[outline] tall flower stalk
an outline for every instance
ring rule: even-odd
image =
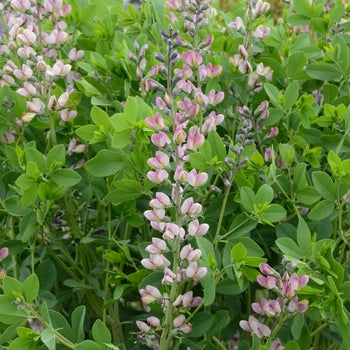
[[[164,315],[162,321],[152,316],[148,318],[147,322],[137,321],[137,325],[143,335],[138,338],[153,347],[155,343],[163,350],[171,349],[177,336],[191,331],[191,326],[186,320],[191,308],[201,305],[202,297],[193,295],[192,289],[207,273],[207,268],[200,259],[202,254],[194,238],[205,235],[209,229],[209,224],[200,223],[202,208],[196,188],[203,186],[208,182],[208,174],[191,168],[189,162],[191,153],[198,151],[205,141],[205,135],[222,123],[224,116],[218,115],[213,111],[207,115],[203,123],[202,116],[208,106],[214,106],[223,100],[223,92],[217,93],[213,90],[207,95],[202,92],[202,83],[211,76],[220,74],[222,68],[203,64],[203,57],[200,50],[196,51],[192,46],[179,37],[179,33],[169,25],[168,30],[161,30],[161,37],[166,46],[166,54],[156,53],[155,57],[159,63],[156,70],[166,78],[166,87],[152,79],[145,80],[143,84],[147,88],[159,91],[164,95],[155,97],[158,110],[154,117],[145,118],[146,126],[156,132],[151,137],[152,142],[158,149],[148,161],[151,170],[146,174],[149,180],[169,189],[158,193],[149,203],[152,209],[145,212],[145,216],[150,222],[153,229],[161,234],[163,238],[153,237],[152,242],[145,250],[151,255],[140,262],[144,267],[152,270],[161,269],[164,273],[160,289],[150,285],[139,291],[144,305],[156,302],[161,304]],[[208,8],[199,0],[191,4],[203,12]],[[211,41],[206,38],[195,46],[205,48],[210,47]],[[200,29],[200,22],[205,20],[203,15],[201,20],[196,20],[195,28]],[[178,52],[180,47],[188,47],[190,51]],[[182,61],[182,68],[177,64]],[[202,71],[201,79],[197,76]],[[193,69],[199,73],[194,74]]]

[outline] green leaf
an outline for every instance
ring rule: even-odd
[[[334,213],[335,202],[330,200],[324,200],[320,202],[309,212],[308,217],[311,221],[312,220],[318,221],[330,216]]]
[[[217,132],[213,130],[209,133],[207,140],[209,141],[213,155],[217,156],[217,159],[220,161],[224,161],[226,155],[226,151],[225,146],[221,138]]]
[[[280,108],[280,104],[277,102],[279,99],[280,94],[280,90],[275,86],[269,83],[265,83],[264,86],[265,91],[270,99],[272,103],[275,107]]]
[[[247,211],[252,212],[254,211],[255,200],[255,196],[254,192],[251,188],[247,187],[242,187],[240,190],[240,199],[241,201],[243,206]]]
[[[334,184],[332,180],[328,174],[324,172],[320,171],[316,171],[312,173],[312,179],[315,187],[322,197],[329,200],[336,200],[336,189]]]
[[[231,250],[231,259],[238,262],[243,260],[247,255],[247,251],[245,247],[242,243],[237,243],[236,246],[235,244]]]
[[[14,300],[18,297],[24,296],[23,295],[23,285],[17,280],[9,276],[5,276],[2,283],[2,288],[4,293],[9,299]]]
[[[112,338],[110,332],[106,326],[101,320],[97,319],[94,324],[92,328],[92,334],[93,338],[96,342],[100,344],[111,343]]]
[[[300,350],[300,348],[298,344],[294,341],[290,341],[286,344],[285,349],[286,350]]]
[[[299,220],[297,230],[297,239],[298,245],[302,251],[303,255],[306,255],[309,250],[311,242],[311,233],[309,228],[304,219],[300,216],[299,215]]]
[[[316,63],[310,64],[306,69],[306,73],[312,78],[323,81],[329,80],[335,80],[341,78],[341,73],[338,68],[334,65],[327,62],[318,62]]]
[[[48,330],[49,329],[45,329],[41,332],[40,337],[42,341],[46,346],[49,350],[56,350],[56,347],[55,334]]]
[[[72,329],[64,316],[58,312],[57,312],[53,310],[49,310],[49,318],[51,322],[53,328],[57,330],[58,332],[71,341],[73,341],[74,337],[73,334]]]
[[[91,118],[96,125],[98,126],[100,131],[104,131],[106,133],[110,130],[112,126],[111,125],[110,119],[107,113],[100,108],[96,106],[93,106],[90,113],[91,117]]]
[[[40,348],[38,343],[32,340],[34,339],[31,338],[15,338],[17,339],[13,340],[8,348],[8,350],[39,350]]]
[[[39,280],[36,274],[31,274],[33,275],[28,276],[24,282],[23,285],[23,293],[26,303],[30,303],[35,300],[38,296],[39,292]]]
[[[62,143],[58,145],[54,146],[49,152],[47,156],[47,163],[50,170],[56,169],[62,167],[65,163],[65,154],[66,152],[65,147]]]
[[[97,155],[93,158],[86,162],[85,166],[88,171],[94,176],[99,177],[104,177],[108,176],[113,175],[124,168],[124,163],[123,156],[119,153],[105,149],[99,151]]]
[[[193,338],[197,338],[202,336],[207,333],[211,326],[213,322],[214,317],[215,316],[210,313],[206,312],[200,312],[191,320],[192,326],[192,331],[184,336],[187,337]]]
[[[106,195],[105,199],[110,202],[115,203],[121,203],[133,200],[140,197],[141,196],[143,192],[142,187],[138,181],[125,179],[113,183],[113,186],[117,187],[117,189],[110,192]]]
[[[284,254],[288,257],[292,258],[293,259],[299,259],[303,257],[303,255],[302,251],[295,242],[291,239],[287,237],[282,237],[284,238],[278,238],[275,242],[278,247],[282,252]]]
[[[305,53],[301,51],[296,51],[291,54],[288,59],[287,64],[287,74],[290,78],[294,79],[298,78],[298,75],[302,72],[303,72],[305,66],[307,62],[307,57]],[[287,94],[287,89],[288,91],[288,98],[290,98],[290,102],[287,101],[287,105],[293,106],[297,99],[298,97],[299,84],[296,80],[288,86],[286,90],[285,95]],[[289,89],[288,90],[289,86],[293,86],[295,90],[294,91],[294,96],[292,95],[293,91],[294,90]],[[295,102],[291,105],[289,104],[294,100],[295,100]],[[286,107],[286,102],[285,100],[285,105],[286,109],[290,109]]]
[[[255,241],[250,238],[246,237],[241,237],[237,238],[233,238],[229,240],[229,243],[233,245],[238,243],[242,243],[246,249],[247,251],[247,256],[250,257],[261,257],[265,255],[265,253],[261,248]]]
[[[210,305],[214,302],[216,293],[216,282],[215,277],[208,272],[208,275],[210,276],[206,276],[202,283],[202,284],[204,288],[204,299],[203,297],[204,306],[206,306]]]
[[[27,311],[22,309],[18,309],[17,305],[13,304],[13,300],[19,295],[15,292],[14,296],[9,297],[5,295],[0,295],[0,322],[7,325],[11,325],[15,323],[21,322],[28,319],[28,315]],[[9,292],[14,289],[9,287],[9,282],[7,282],[7,290],[11,295],[13,294]],[[4,288],[3,286],[4,294],[5,292]],[[5,279],[8,277],[6,275]],[[19,288],[15,288],[15,290],[17,289]]]
[[[273,200],[274,196],[274,192],[271,186],[267,184],[263,184],[258,190],[256,194],[255,195],[254,203],[257,205],[266,203],[270,203]]]
[[[229,312],[226,310],[220,310],[215,313],[211,326],[206,334],[207,338],[213,336],[217,334],[226,327],[229,321]]]
[[[64,168],[66,169],[61,169],[57,170],[51,174],[51,178],[56,184],[65,188],[74,186],[80,182],[82,178],[81,177],[77,172],[72,169]]]
[[[82,305],[83,306],[78,306],[72,313],[71,318],[72,330],[74,338],[74,341],[79,343],[80,342],[84,340],[85,333],[84,332],[84,323],[86,311],[86,307]]]
[[[51,289],[56,281],[57,275],[57,270],[55,264],[48,258],[44,260],[43,260],[38,266],[35,271],[39,279],[40,289],[40,291],[48,290],[52,290]]]
[[[116,149],[120,149],[130,145],[131,135],[131,131],[127,130],[126,131],[118,133],[117,131],[113,136],[112,141],[112,147]]]
[[[319,193],[314,187],[308,186],[304,188],[296,193],[297,200],[302,204],[309,205],[311,205],[320,199],[321,197]]]
[[[298,99],[299,95],[299,84],[297,80],[295,80],[290,84],[289,84],[285,91],[284,96],[284,106],[286,110],[288,110],[294,106]]]
[[[302,314],[298,314],[300,315],[295,316],[293,320],[293,323],[291,328],[291,332],[294,338],[295,339],[299,340],[303,327],[305,323],[304,315]]]
[[[270,222],[276,222],[282,220],[285,216],[287,212],[286,211],[281,205],[276,204],[273,204],[269,205],[267,209],[266,209],[261,213],[259,214],[259,218],[261,218]]]
[[[76,130],[75,131],[76,135],[80,138],[85,141],[91,141],[94,137],[95,132],[99,131],[99,129],[97,126],[90,124],[89,124],[81,127]]]
[[[25,153],[26,161],[29,162],[34,162],[41,173],[46,173],[48,169],[47,170],[47,165],[46,160],[43,154],[34,148],[30,147],[28,147],[25,149]]]

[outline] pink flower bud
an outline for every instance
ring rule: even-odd
[[[161,283],[164,285],[171,285],[176,277],[176,276],[169,268],[165,268],[164,271],[164,276]]]
[[[163,235],[163,239],[168,240],[173,240],[177,237],[179,236],[181,241],[184,239],[185,233],[184,229],[173,223],[168,223],[167,222],[165,231]]]
[[[161,298],[161,294],[159,290],[155,287],[151,285],[148,285],[144,288],[146,289],[141,289],[139,292],[141,296],[141,299],[143,303],[148,304],[152,303]]]
[[[180,315],[176,317],[173,322],[174,327],[177,328],[181,327],[185,322],[185,317],[184,315]]]
[[[23,85],[23,88],[20,88],[16,90],[17,93],[22,96],[27,98],[30,97],[31,97],[36,94],[36,88],[30,83],[26,81]]]
[[[19,30],[17,35],[17,39],[21,44],[30,46],[36,41],[37,37],[35,33],[32,30],[28,29],[21,29],[23,30]]]
[[[161,239],[154,237],[152,237],[152,244],[147,246],[144,250],[150,254],[160,254],[167,250],[167,246],[165,241]]]
[[[0,249],[0,261],[3,261],[7,257],[9,253],[9,249],[6,247],[4,247]]]
[[[160,320],[156,317],[152,316],[147,318],[147,322],[149,326],[154,327],[156,328],[160,326]]]
[[[257,282],[263,287],[267,289],[273,289],[276,285],[277,281],[275,277],[269,276],[265,277],[265,276],[260,275],[258,276],[257,277]]]
[[[277,136],[279,132],[279,131],[278,127],[271,127],[268,133],[267,137],[269,138],[273,138]]]
[[[200,213],[202,210],[202,206],[198,203],[196,203],[194,202],[192,197],[185,199],[182,205],[181,206],[181,213],[185,215],[187,215],[191,217],[195,217],[200,214]]]
[[[254,15],[254,16],[261,15],[262,15],[267,12],[270,8],[270,4],[267,2],[263,2],[260,0],[258,0],[255,7],[253,11]]]
[[[76,117],[77,113],[77,111],[73,110],[69,111],[68,109],[63,109],[63,110],[59,112],[59,117],[62,121],[66,122]]]
[[[147,333],[149,332],[151,328],[144,322],[137,320],[136,323],[137,326],[141,332]]]
[[[270,28],[268,27],[264,27],[263,25],[259,25],[253,33],[252,33],[254,37],[260,39],[264,39],[268,37],[270,33]]]
[[[22,121],[25,122],[30,122],[36,115],[36,113],[26,112],[28,113],[23,114],[21,118]]]
[[[165,210],[163,209],[157,209],[155,210],[148,210],[144,212],[144,216],[150,221],[158,221],[158,222],[163,220],[165,216]]]
[[[150,201],[150,206],[154,209],[162,209],[171,205],[170,199],[167,195],[162,192],[156,192],[156,198]]]
[[[245,30],[245,26],[243,21],[241,17],[236,17],[236,19],[228,24],[228,27],[231,29],[236,31]]]
[[[67,91],[65,92],[60,96],[58,100],[58,104],[60,107],[64,107],[67,103],[69,99],[69,94]]]
[[[174,173],[174,180],[178,182],[183,183],[186,181],[187,174],[185,170],[184,170],[182,166],[177,166]]]

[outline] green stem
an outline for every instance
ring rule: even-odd
[[[212,339],[217,346],[218,346],[217,349],[226,350],[228,349],[218,340],[220,339],[218,339],[214,336],[213,335]]]
[[[29,307],[29,310],[35,318],[39,320],[42,325],[52,333],[56,336],[55,337],[59,343],[60,343],[71,349],[75,349],[76,348],[76,344],[75,344],[65,337],[50,325],[50,323],[46,322],[39,313],[35,311],[32,307]]]

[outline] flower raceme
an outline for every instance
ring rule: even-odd
[[[282,275],[266,263],[261,263],[259,267],[261,272],[265,275],[257,275],[257,281],[259,285],[268,290],[274,291],[277,295],[277,299],[268,299],[262,298],[259,302],[255,302],[251,305],[254,312],[268,319],[274,317],[279,317],[283,319],[289,318],[295,315],[306,312],[308,308],[308,300],[298,300],[297,292],[308,284],[309,278],[307,275],[298,276],[296,273],[288,274],[296,268],[296,262],[288,263],[287,259],[282,259],[282,265],[284,270]],[[261,338],[270,336],[271,332],[269,327],[251,315],[248,321],[242,320],[240,323],[241,328]],[[284,348],[277,338],[274,342],[274,348],[279,349]]]

